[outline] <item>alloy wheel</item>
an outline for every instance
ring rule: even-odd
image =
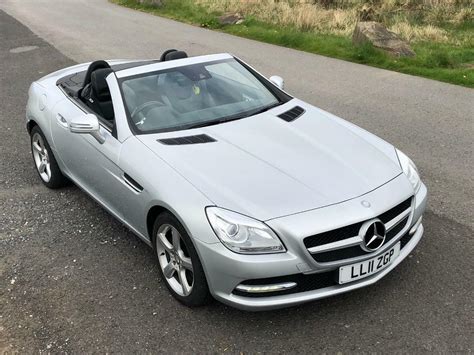
[[[49,154],[45,145],[44,141],[42,137],[39,133],[34,133],[32,140],[32,147],[35,164],[40,176],[44,182],[49,182],[51,178],[51,167],[50,163]]]
[[[166,280],[172,289],[178,294],[182,296],[188,296],[191,292],[193,288],[194,282],[193,264],[183,239],[178,230],[170,224],[163,224],[158,229],[156,237],[156,249],[161,269]]]

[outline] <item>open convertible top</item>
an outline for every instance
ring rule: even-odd
[[[84,84],[84,80],[88,70],[84,70],[79,72],[68,75],[59,79],[56,84],[64,90],[70,97],[78,98],[81,90],[83,89]],[[140,66],[145,65],[151,64],[160,62],[157,60],[146,60],[144,61],[135,61],[124,63],[111,65],[110,68],[115,72]]]
[[[82,89],[83,89],[85,79],[90,68],[99,62],[102,62],[115,72],[161,62],[177,59],[186,58],[188,53],[174,49],[169,49],[164,51],[159,60],[158,59],[138,61],[133,61],[117,64],[110,65],[105,61],[95,61],[90,64],[88,69],[62,77],[55,83],[59,86],[70,96],[73,97],[78,98]]]

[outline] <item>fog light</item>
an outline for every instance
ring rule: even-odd
[[[275,292],[287,290],[293,288],[297,285],[295,282],[287,282],[285,283],[276,284],[268,285],[246,285],[242,284],[237,286],[236,290],[243,292],[252,293],[260,293]]]
[[[420,225],[422,221],[422,217],[420,217],[417,222],[413,225],[409,232],[410,235],[413,235],[416,231]]]

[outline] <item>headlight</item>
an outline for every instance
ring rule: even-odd
[[[211,226],[218,237],[226,247],[235,252],[245,254],[254,254],[277,253],[285,252],[285,249],[277,235],[264,223],[246,216],[224,209],[216,207],[207,207],[206,213]]]
[[[399,150],[398,149],[396,150],[401,167],[404,173],[405,174],[412,185],[416,193],[419,189],[421,185],[421,180],[417,169],[415,164],[413,162],[409,157]]]

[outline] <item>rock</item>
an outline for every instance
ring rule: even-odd
[[[221,25],[225,25],[240,24],[244,21],[244,17],[241,14],[237,13],[228,13],[218,17],[218,20]]]
[[[415,52],[410,47],[410,46],[394,33],[385,28],[382,24],[372,21],[366,22],[358,22],[354,31],[352,38],[353,44],[360,45],[367,42],[371,43],[375,47],[381,49],[392,55],[399,57],[404,56],[410,57],[415,56]]]
[[[372,6],[364,5],[362,9],[359,12],[358,17],[359,15],[359,20],[362,21],[366,22],[367,21],[375,21],[375,12]]]

